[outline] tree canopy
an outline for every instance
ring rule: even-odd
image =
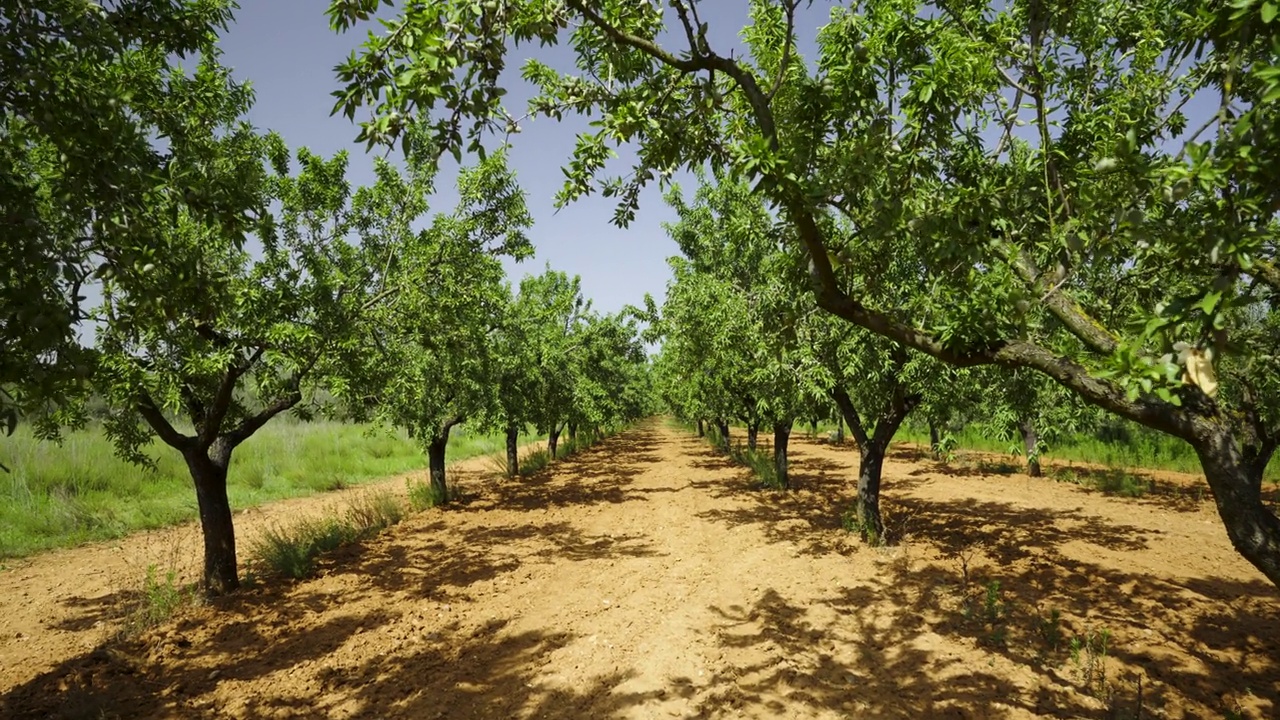
[[[410,7],[339,69],[338,110],[375,109],[360,136],[373,143],[391,141],[403,117],[430,128],[435,141],[453,150],[481,147],[488,133],[505,133],[513,115],[503,106],[502,71],[512,44],[568,42],[577,56],[577,69],[566,74],[530,59],[522,75],[539,90],[528,110],[551,117],[573,112],[601,114],[567,161],[563,203],[596,191],[619,198],[618,222],[632,218],[642,186],[681,168],[708,167],[716,176],[748,180],[773,206],[805,258],[806,287],[825,311],[902,345],[954,364],[1023,367],[1045,375],[1091,404],[1187,441],[1198,452],[1225,527],[1236,548],[1274,582],[1280,583],[1280,522],[1260,499],[1261,473],[1280,439],[1275,366],[1276,208],[1277,103],[1280,99],[1274,4],[1255,0],[1176,0],[1139,4],[1119,0],[986,2],[865,0],[836,8],[816,34],[817,56],[808,63],[796,51],[798,0],[753,0],[743,54],[711,46],[701,2],[648,3],[521,0],[483,3],[457,0]],[[866,292],[867,272],[838,258],[853,246],[883,256],[919,257],[923,303],[886,301]],[[376,0],[338,0],[330,5],[331,21],[340,30],[377,12]],[[635,165],[622,177],[603,177],[610,146],[637,146]]]

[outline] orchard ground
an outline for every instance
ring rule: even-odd
[[[190,526],[13,562],[0,576],[0,714],[6,717],[803,718],[1035,717],[1266,718],[1280,713],[1280,594],[1233,551],[1206,495],[1172,491],[1122,499],[1063,482],[937,464],[910,447],[895,450],[885,468],[886,520],[903,540],[894,548],[869,548],[841,528],[840,511],[851,504],[857,451],[794,437],[790,494],[755,490],[749,475],[688,434],[653,421],[574,456],[547,473],[519,481],[496,480],[484,458],[460,463],[453,475],[472,490],[470,502],[445,510],[418,513],[378,537],[325,558],[318,578],[294,583],[261,578],[257,586],[127,640],[112,639],[124,588],[147,565],[194,559],[198,542]],[[239,516],[245,542],[271,522],[333,507],[330,496],[284,501]],[[1161,472],[1158,488],[1190,489],[1204,480]]]

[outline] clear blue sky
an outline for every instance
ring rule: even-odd
[[[573,149],[576,131],[586,128],[584,119],[570,117],[558,123],[545,118],[525,123],[511,154],[511,162],[527,192],[536,224],[531,234],[537,250],[536,257],[521,264],[506,263],[513,281],[527,273],[540,273],[545,264],[582,277],[584,291],[600,311],[616,311],[626,304],[639,304],[646,291],[661,301],[669,275],[666,258],[678,251],[660,225],[674,218],[655,186],[646,189],[637,218],[626,231],[611,225],[614,202],[594,195],[557,212],[551,202],[563,180],[560,168]],[[325,14],[326,0],[242,0],[235,23],[222,40],[223,60],[241,80],[251,80],[258,99],[250,119],[258,128],[279,131],[292,146],[305,146],[326,156],[345,148],[351,152],[351,182],[356,185],[372,182],[372,159],[352,141],[358,129],[342,115],[331,117],[332,91],[338,87],[333,68],[366,38],[367,26],[340,35],[330,31]],[[743,50],[737,34],[747,22],[747,0],[714,0],[700,4],[712,47],[721,53]],[[572,53],[563,47],[519,49],[509,57],[509,111],[521,116],[530,91],[518,78],[519,67],[531,53],[560,70],[573,70]],[[797,21],[799,54],[811,60],[814,56],[816,29],[828,19],[833,0],[818,0],[802,8]],[[454,203],[452,167],[437,179],[439,194],[432,210],[449,211]],[[1194,126],[1213,112],[1213,99],[1197,97],[1185,108]],[[625,155],[612,169],[627,171]],[[1030,134],[1030,128],[1020,128],[1015,134]],[[673,48],[684,40],[670,37]]]
[[[647,291],[661,299],[669,273],[666,258],[678,251],[660,226],[672,217],[655,188],[649,192],[634,224],[625,232],[610,223],[614,205],[607,198],[591,197],[556,212],[552,203],[563,177],[559,169],[574,147],[574,130],[583,124],[576,119],[559,124],[546,119],[525,123],[511,154],[512,164],[529,196],[529,203],[536,222],[531,233],[537,256],[520,264],[505,262],[514,281],[526,273],[540,273],[545,264],[582,277],[584,291],[600,311],[614,311],[629,303],[638,305]],[[316,0],[242,0],[235,24],[222,40],[223,61],[240,79],[252,81],[257,103],[249,119],[259,128],[279,131],[291,146],[305,146],[326,156],[347,148],[351,153],[351,183],[357,185],[372,183],[372,157],[353,141],[358,129],[342,115],[330,117],[333,99],[329,94],[338,87],[333,69],[365,38],[365,30],[339,35],[329,29],[324,12],[327,2]],[[452,191],[453,167],[438,178],[439,197],[433,202],[433,211],[450,211],[456,196]],[[522,114],[525,95],[512,88],[513,114]],[[568,55],[557,49],[562,61]]]
[[[527,192],[536,224],[531,233],[537,256],[520,264],[506,263],[513,281],[527,273],[540,273],[545,265],[581,276],[585,293],[600,311],[614,311],[626,304],[639,304],[647,291],[661,302],[670,273],[666,258],[679,252],[660,225],[674,218],[655,185],[646,191],[637,218],[626,231],[611,225],[614,201],[594,195],[556,212],[552,200],[563,179],[560,168],[573,149],[575,131],[586,127],[584,120],[574,117],[558,123],[545,118],[525,123],[511,154],[512,164]],[[235,23],[221,41],[224,62],[239,79],[252,81],[257,101],[249,119],[259,128],[279,131],[291,146],[305,146],[326,156],[345,148],[351,152],[351,180],[354,186],[372,182],[372,159],[353,140],[358,129],[342,115],[330,117],[333,101],[330,93],[338,87],[333,68],[365,39],[367,28],[338,35],[328,29],[324,0],[242,0]],[[746,23],[746,1],[719,0],[704,5],[713,46],[723,52],[738,44],[736,34]],[[558,68],[572,69],[572,56],[565,48],[519,49],[510,59],[512,82],[509,110],[520,116],[529,93],[516,73],[530,53]],[[812,46],[816,28],[828,15],[830,2],[814,2],[801,33],[802,42]],[[438,178],[439,195],[432,210],[449,211],[453,205],[452,171]],[[625,156],[616,166],[624,172]]]

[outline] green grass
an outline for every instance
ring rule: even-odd
[[[1092,436],[1080,436],[1053,444],[1041,457],[1043,461],[1055,460],[1099,464],[1110,468],[1164,470],[1199,475],[1202,471],[1199,461],[1191,447],[1184,442],[1157,432],[1136,426],[1126,430],[1128,438],[1121,440],[1105,440]],[[983,434],[972,428],[967,428],[956,435],[959,449],[998,453],[1010,453],[1010,443]],[[927,427],[902,427],[895,438],[895,442],[910,442],[925,446],[929,443]],[[1280,483],[1280,459],[1273,459],[1264,476],[1268,481]]]
[[[400,500],[385,491],[370,493],[354,499],[345,514],[305,520],[286,527],[270,527],[250,551],[252,559],[258,564],[277,574],[296,579],[306,578],[314,573],[316,560],[323,554],[346,544],[370,537],[399,522],[403,518],[405,510]]]
[[[150,453],[158,462],[154,473],[115,458],[110,442],[97,427],[69,434],[61,446],[36,440],[24,427],[11,437],[0,439],[0,462],[12,470],[0,475],[0,559],[91,541],[118,538],[137,531],[171,525],[197,518],[196,498],[186,466],[176,451],[157,443]],[[286,419],[268,424],[235,451],[228,477],[230,503],[236,510],[280,499],[310,495],[381,479],[427,465],[423,451],[403,433],[367,433],[368,427],[327,421],[304,423]],[[504,446],[504,438],[455,432],[446,452],[449,462],[491,453]]]
[[[134,636],[141,632],[161,625],[181,609],[200,602],[200,595],[194,586],[185,586],[178,584],[176,570],[168,569],[162,578],[156,565],[149,565],[136,599],[127,611],[121,631],[124,636]]]

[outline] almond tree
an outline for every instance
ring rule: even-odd
[[[403,428],[427,449],[432,495],[439,504],[450,500],[444,460],[451,429],[473,418],[479,423],[497,404],[500,385],[498,336],[509,291],[504,283],[505,273],[497,255],[525,258],[533,251],[524,233],[532,221],[525,203],[525,196],[505,164],[505,153],[496,153],[458,175],[459,202],[453,213],[436,215],[427,229],[396,228],[401,237],[392,243],[394,261],[388,273],[389,284],[397,290],[394,298],[370,314],[368,322],[385,332],[384,340],[375,344],[379,367],[377,376],[387,379],[376,395],[377,418]],[[424,207],[429,187],[427,176],[416,166],[409,182],[396,190]]]
[[[5,229],[0,254],[0,426],[11,433],[21,412],[58,413],[60,402],[81,389],[96,357],[77,340],[77,329],[87,322],[98,279],[152,262],[171,218],[156,214],[173,207],[172,198],[182,198],[186,213],[214,225],[239,244],[251,227],[260,190],[261,168],[249,163],[229,165],[214,173],[200,171],[202,164],[226,146],[213,131],[233,127],[250,98],[249,90],[216,68],[216,32],[227,27],[233,3],[222,0],[185,0],[161,3],[85,2],[81,0],[7,0],[1,2],[0,87],[0,211]],[[180,67],[180,58],[194,53],[208,59],[194,75]],[[74,421],[66,408],[36,431],[52,437],[57,422]]]
[[[571,41],[578,63],[569,74],[529,60],[522,74],[540,90],[529,109],[555,118],[568,111],[599,114],[566,165],[565,202],[597,190],[619,198],[618,222],[630,221],[642,187],[680,167],[706,166],[748,179],[772,203],[808,257],[808,289],[824,310],[886,338],[955,365],[1021,367],[1046,375],[1088,403],[1188,442],[1199,456],[1221,520],[1235,548],[1274,583],[1280,584],[1280,521],[1261,499],[1261,475],[1280,441],[1280,342],[1274,308],[1280,283],[1274,214],[1280,202],[1276,4],[1270,0],[1164,0],[1146,3],[1104,0],[1089,3],[863,0],[836,9],[817,34],[815,60],[809,64],[796,52],[798,0],[753,0],[743,49],[712,46],[707,2],[672,0],[669,4],[574,0],[450,0],[410,6],[338,71],[340,108],[377,107],[360,134],[371,142],[385,142],[392,119],[410,115],[431,126],[436,143],[459,150],[514,125],[502,104],[501,71],[512,43]],[[907,253],[922,258],[928,304],[900,308],[861,293],[859,268],[832,262],[851,243],[888,255]],[[376,11],[375,0],[333,0],[329,15],[339,30]],[[636,164],[622,178],[599,177],[615,144],[636,144]],[[832,232],[831,217],[856,217],[852,232]]]
[[[580,278],[547,268],[542,275],[527,276],[521,281],[516,312],[525,318],[526,338],[531,345],[534,361],[534,399],[531,405],[533,423],[548,437],[547,448],[553,462],[556,456],[560,437],[572,419],[575,400],[575,383],[578,373],[576,354],[581,344],[581,333],[590,316],[590,302],[582,295]]]
[[[413,215],[413,207],[380,205],[379,196],[389,190],[386,172],[378,184],[352,196],[345,179],[347,160],[343,153],[329,160],[298,150],[299,173],[291,175],[289,151],[277,136],[259,137],[242,126],[222,137],[209,173],[245,162],[261,169],[265,159],[271,167],[259,206],[275,200],[280,210],[263,216],[259,229],[261,256],[253,256],[219,228],[191,214],[183,198],[157,198],[153,222],[166,224],[152,262],[140,266],[116,268],[102,280],[103,304],[92,317],[100,323],[95,346],[99,358],[91,381],[109,408],[104,428],[122,457],[149,466],[148,446],[155,437],[183,455],[194,482],[204,539],[204,587],[213,595],[233,590],[238,585],[235,535],[227,492],[227,473],[234,450],[274,417],[291,410],[305,411],[313,392],[322,389],[342,400],[366,369],[363,317],[386,294],[386,254],[353,243],[347,238],[376,208]],[[411,217],[385,217],[386,221],[408,223]]]

